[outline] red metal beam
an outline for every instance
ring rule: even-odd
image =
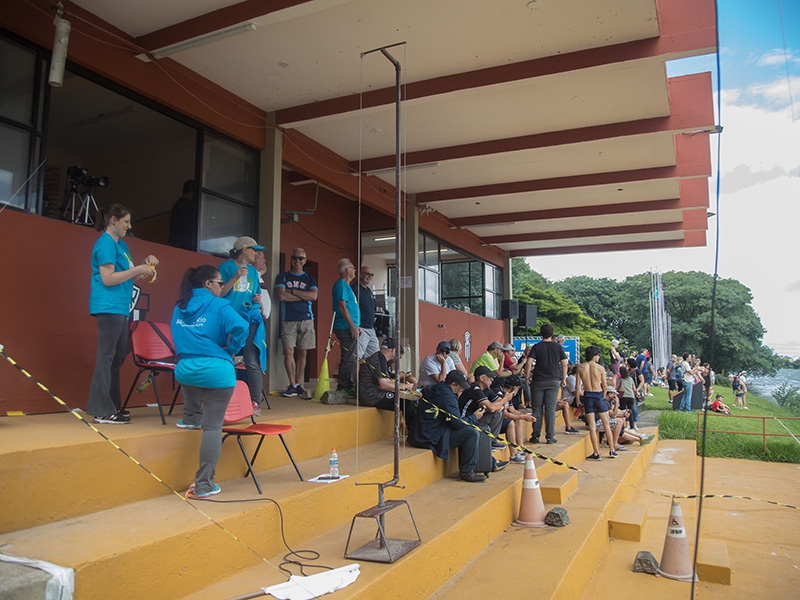
[[[245,0],[238,3],[215,10],[138,37],[134,41],[145,50],[152,51],[172,45],[254,19],[288,8],[311,1],[312,0]]]
[[[500,236],[492,236],[482,238],[484,242],[491,244],[497,244],[527,242],[590,237],[624,235],[647,233],[657,233],[671,231],[680,231],[684,229],[682,221],[619,226],[553,231],[548,231]]]
[[[607,124],[562,131],[558,131],[431,149],[407,153],[405,157],[405,165],[409,166],[492,154],[555,146],[642,134],[709,128],[714,125],[714,112],[712,102],[712,90],[710,72],[673,78],[668,80],[668,92],[670,104],[670,116],[658,117],[627,122]],[[395,162],[394,154],[362,160],[361,167],[364,172],[394,167]],[[360,167],[357,160],[349,164],[356,170]]]
[[[708,133],[699,133],[695,135],[675,135],[676,165],[631,170],[606,173],[599,173],[523,181],[430,191],[416,194],[417,204],[423,204],[447,200],[506,195],[530,192],[618,184],[657,179],[704,177],[710,176],[710,158],[708,154]]]
[[[469,89],[617,63],[657,57],[675,57],[701,51],[713,51],[716,46],[716,32],[714,2],[710,0],[658,0],[657,7],[660,31],[660,37],[594,48],[440,77],[411,83],[406,86],[406,99],[410,100],[462,90]],[[358,95],[354,95],[314,102],[277,111],[276,117],[278,124],[286,124],[348,112],[393,103],[395,96],[394,87],[388,87]]]

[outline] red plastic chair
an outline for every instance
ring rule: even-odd
[[[134,363],[139,369],[121,409],[125,409],[136,386],[142,374],[147,371],[151,376],[153,389],[155,394],[162,422],[166,426],[165,417],[156,379],[159,372],[169,372],[174,374],[176,363],[175,351],[169,324],[144,321],[133,321],[131,325],[131,344]],[[180,385],[178,385],[172,402],[173,408],[180,390]]]
[[[249,389],[244,381],[237,381],[233,394],[224,418],[224,426],[248,418],[252,423],[246,427],[231,427],[223,426],[223,443],[228,437],[235,436],[247,466],[246,478],[250,474],[260,495],[262,491],[253,468],[263,442],[266,435],[277,435],[280,439],[289,458],[301,481],[304,481],[296,462],[291,453],[282,435],[292,430],[292,426],[288,425],[257,423],[253,417],[253,408],[249,393]],[[249,459],[241,437],[253,435],[260,436],[258,444],[252,459]]]

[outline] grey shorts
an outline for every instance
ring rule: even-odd
[[[313,320],[305,320],[303,321],[285,321],[281,323],[281,340],[285,348],[296,348],[304,350],[314,349],[316,346],[316,338]]]

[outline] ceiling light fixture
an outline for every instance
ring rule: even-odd
[[[256,24],[251,22],[242,24],[226,29],[216,31],[171,45],[156,50],[146,54],[140,54],[136,57],[145,62],[150,62],[152,58],[159,59],[166,57],[210,43],[243,33],[253,31],[257,28]]]
[[[401,168],[405,171],[428,168],[434,168],[439,167],[439,162],[430,162],[428,163],[409,165]],[[363,172],[366,175],[373,175],[382,174],[395,171],[395,166],[390,167],[372,170]]]
[[[396,239],[396,236],[392,235],[393,236],[389,236],[373,238],[373,241],[377,242],[386,241],[392,241]]]

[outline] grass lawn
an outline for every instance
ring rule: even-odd
[[[725,397],[725,403],[732,407],[732,416],[709,413],[707,421],[706,455],[710,457],[721,457],[782,462],[800,463],[800,443],[791,437],[767,437],[767,452],[763,452],[762,419],[736,417],[771,417],[766,420],[766,433],[788,433],[778,420],[784,417],[796,416],[772,402],[749,392],[747,396],[748,410],[736,409],[732,393],[726,387],[719,390]],[[666,439],[696,439],[700,451],[701,437],[698,433],[698,415],[672,411],[666,388],[650,388],[654,396],[646,399],[646,410],[661,410],[658,420],[660,437]],[[791,421],[783,419],[782,423],[796,436],[800,439],[800,420]],[[760,435],[745,435],[721,433],[710,433],[714,430],[719,430],[756,433]]]

